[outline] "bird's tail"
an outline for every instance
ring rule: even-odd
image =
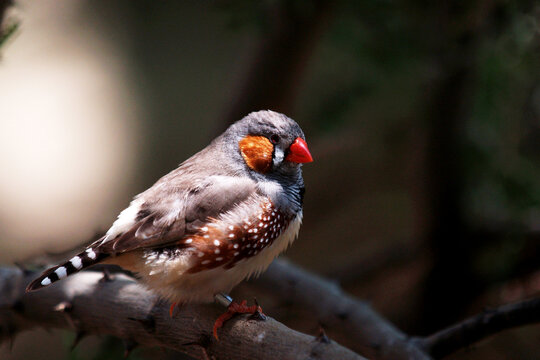
[[[31,291],[38,290],[66,277],[83,269],[99,262],[103,260],[109,256],[109,254],[103,253],[100,252],[98,247],[91,248],[91,246],[64,263],[53,267],[45,271],[36,279],[29,284],[26,289],[27,292]]]

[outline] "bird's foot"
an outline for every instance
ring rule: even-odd
[[[247,302],[248,301],[244,300],[239,304],[235,302],[231,302],[227,309],[227,311],[220,316],[215,322],[213,329],[213,334],[217,341],[219,340],[217,330],[222,327],[227,320],[231,319],[234,315],[239,314],[249,314],[258,315],[260,319],[265,319],[265,315],[262,311],[262,309],[258,304],[250,306],[247,306]]]
[[[177,308],[178,304],[177,302],[172,302],[170,307],[169,312],[170,318],[173,318],[175,314],[175,308]]]

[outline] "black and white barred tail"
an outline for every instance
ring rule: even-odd
[[[66,262],[62,264],[53,267],[45,271],[36,279],[29,284],[26,289],[27,292],[31,291],[38,290],[66,277],[83,269],[99,262],[108,257],[108,254],[103,254],[97,249],[87,248],[86,250],[76,255]]]

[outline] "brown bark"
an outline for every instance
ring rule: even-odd
[[[100,272],[87,271],[76,274],[52,286],[36,292],[24,293],[25,286],[35,276],[14,268],[0,268],[0,322],[3,330],[0,334],[0,342],[15,336],[17,332],[39,326],[58,328],[71,328],[81,334],[108,334],[124,339],[126,344],[142,344],[148,346],[159,346],[183,352],[200,359],[212,357],[219,359],[300,359],[310,358],[333,359],[361,359],[363,358],[333,341],[328,342],[293,330],[270,318],[265,321],[252,320],[247,316],[240,316],[228,322],[219,332],[220,340],[216,341],[211,334],[213,323],[223,309],[213,305],[184,305],[174,318],[170,318],[168,311],[170,304],[160,301],[157,296],[124,274],[115,274],[112,281],[99,281],[104,277]]]
[[[419,347],[429,353],[435,358],[441,358],[451,354],[461,349],[466,348],[478,341],[494,334],[511,328],[540,322],[540,298],[536,298],[513,304],[507,304],[492,310],[487,310],[480,314],[471,317],[454,325],[439,331],[427,337],[415,340]]]

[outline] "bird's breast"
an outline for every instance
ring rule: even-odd
[[[203,227],[194,235],[182,240],[185,245],[187,241],[194,251],[195,258],[194,265],[186,272],[191,274],[222,266],[226,269],[230,269],[236,266],[239,262],[257,256],[270,246],[284,233],[291,223],[293,216],[284,213],[268,199],[258,203],[255,208],[248,204],[244,210],[241,205],[225,216]]]
[[[174,247],[146,251],[144,255],[144,264],[139,271],[148,285],[172,300],[191,301],[211,300],[214,294],[228,291],[247,277],[258,274],[266,269],[275,257],[285,250],[294,240],[298,233],[302,217],[301,211],[293,216],[287,216],[273,206],[270,201],[266,201],[259,206],[258,211],[254,212],[252,207],[236,209],[233,213],[216,219],[202,227],[194,234],[185,237]],[[236,222],[231,220],[238,220],[239,214],[241,220]]]

